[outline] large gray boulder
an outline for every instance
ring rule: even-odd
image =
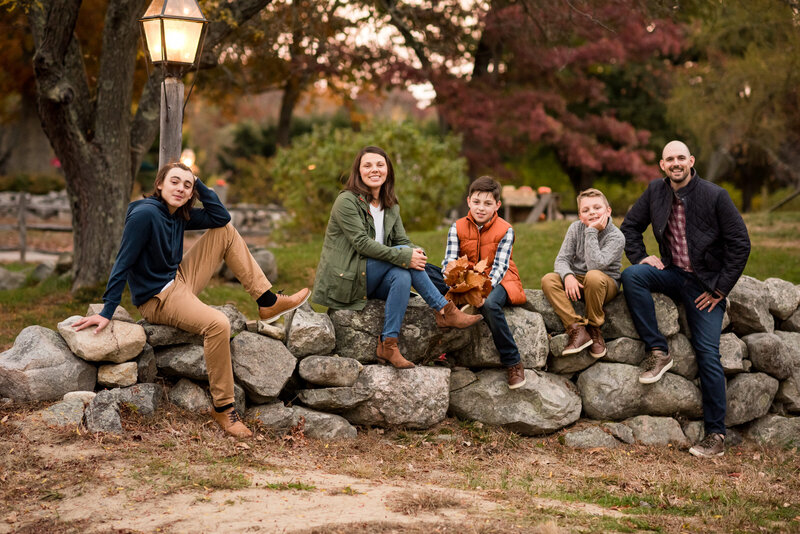
[[[314,354],[320,355],[332,352],[336,344],[335,333],[333,324],[327,314],[317,313],[310,309],[301,308],[294,311],[287,321],[286,332],[286,346],[295,357],[300,358]]]
[[[74,354],[82,359],[93,362],[105,362],[124,363],[138,356],[144,347],[146,340],[144,329],[139,325],[124,321],[112,321],[99,333],[95,333],[95,327],[86,328],[76,332],[72,325],[83,317],[79,316],[72,316],[57,325],[58,331]]]
[[[693,418],[702,416],[701,394],[699,390],[691,381],[672,373],[667,373],[655,384],[641,384],[638,380],[640,369],[631,365],[599,362],[581,373],[577,381],[585,412],[591,419],[608,420],[620,420],[643,414],[668,416],[679,414]]]
[[[750,439],[762,444],[778,447],[796,447],[800,445],[800,417],[784,417],[773,414],[768,414],[753,422],[746,431],[745,436]]]
[[[728,295],[729,308],[728,309],[735,334],[740,336],[760,332],[767,332],[772,333],[774,329],[774,320],[769,310],[769,295],[766,284],[752,277],[746,275],[741,277]]]
[[[144,383],[127,387],[111,390],[120,404],[126,405],[135,412],[140,415],[149,416],[153,415],[159,408],[163,394],[163,390],[161,385],[152,383]]]
[[[543,368],[547,361],[547,356],[550,351],[546,328],[541,315],[527,310],[521,307],[506,307],[504,311],[509,328],[519,350],[523,367],[529,369]],[[476,368],[501,367],[500,356],[496,348],[490,331],[486,323],[482,321],[469,330],[464,337],[469,339],[469,343],[462,348],[451,352],[453,361],[462,366]]]
[[[739,338],[733,333],[721,334],[719,347],[721,358],[721,362],[725,374],[730,375],[737,374],[745,371],[743,361],[748,355],[746,343]]]
[[[783,380],[791,376],[792,370],[794,366],[794,362],[787,348],[781,340],[779,336],[773,333],[757,333],[748,335],[741,338],[747,346],[748,355],[755,370],[761,371],[773,376],[779,380]]]
[[[622,337],[606,342],[607,354],[600,360],[615,363],[621,363],[633,365],[639,365],[646,356],[645,345],[643,341],[626,337]]]
[[[22,330],[16,339],[12,348],[0,355],[0,398],[6,397],[19,401],[60,400],[67,392],[79,390],[95,390],[97,370],[94,366],[74,356],[61,336],[56,332],[40,326],[29,326]]]
[[[330,387],[348,387],[353,385],[357,379],[359,374],[364,367],[359,361],[352,358],[346,358],[335,356],[310,356],[303,359],[299,362],[298,369],[300,377],[312,384]]]
[[[203,346],[187,344],[157,350],[155,353],[157,368],[166,376],[176,376],[190,378],[194,380],[208,380],[208,375],[205,363],[204,352]]]
[[[399,336],[399,349],[405,358],[413,362],[431,361],[443,353],[450,353],[469,344],[473,339],[463,330],[452,328],[439,329],[436,325],[434,312],[419,296],[410,299]],[[328,312],[335,329],[336,343],[335,352],[344,357],[353,358],[363,363],[375,363],[378,339],[383,326],[385,301],[374,299],[367,301],[364,310],[329,310]]]
[[[158,324],[151,324],[142,318],[137,324],[141,325],[145,332],[148,344],[153,347],[158,347],[188,344],[203,345],[203,337],[198,334],[193,334],[177,328],[170,326]]]
[[[451,380],[450,405],[450,413],[458,418],[478,421],[487,424],[505,427],[515,432],[525,435],[539,435],[553,432],[574,422],[581,416],[581,400],[573,384],[564,377],[535,370],[525,370],[526,384],[520,388],[513,390],[508,389],[505,370],[487,370],[476,373],[466,370],[453,372]]]
[[[71,398],[52,405],[38,412],[36,415],[45,425],[61,427],[68,426],[76,426],[81,424],[83,419],[85,405],[81,399]]]
[[[297,364],[297,360],[282,343],[274,339],[249,332],[241,332],[231,343],[231,351],[234,375],[247,392],[249,397],[256,403],[264,403],[275,399],[286,384],[294,371]]]
[[[0,266],[0,291],[6,290],[17,289],[23,286],[27,275],[23,272],[10,271]]]
[[[784,346],[787,360],[790,362],[790,366],[794,369],[800,368],[800,333],[796,332],[789,332],[778,330],[774,332],[780,339]]]
[[[558,334],[550,338],[550,356],[548,363],[547,370],[552,373],[559,374],[568,374],[583,370],[598,361],[589,354],[589,349],[587,348],[576,354],[563,356],[562,353],[568,342],[568,334]]]
[[[673,358],[674,364],[670,371],[690,380],[694,379],[697,375],[698,369],[695,352],[688,338],[680,333],[667,338],[669,353]]]
[[[784,321],[780,325],[780,329],[784,331],[795,332],[800,332],[800,308],[793,313]]]
[[[671,444],[680,447],[688,447],[689,443],[684,434],[678,421],[670,417],[654,417],[646,415],[641,415],[626,420],[625,423],[632,431],[636,441],[646,445],[654,445],[665,446]]]
[[[301,402],[310,408],[325,411],[337,412],[356,407],[372,397],[372,392],[366,389],[354,387],[332,387],[330,388],[311,389],[299,390],[298,395]]]
[[[141,352],[134,361],[137,363],[137,381],[141,383],[154,383],[158,375],[158,369],[154,350],[150,345],[146,344]]]
[[[600,425],[603,429],[608,431],[613,436],[619,440],[627,444],[632,444],[636,442],[633,432],[626,424],[622,423],[607,422]]]
[[[538,313],[542,315],[547,331],[556,334],[565,332],[565,328],[541,289],[525,289],[526,303],[521,306],[530,311]],[[584,314],[584,307],[583,302],[572,303],[577,314]]]
[[[445,368],[429,367],[416,367],[411,369],[399,370],[388,366],[368,365],[362,371],[353,387],[372,392],[372,397],[358,406],[343,413],[344,417],[353,424],[370,425],[386,427],[395,426],[417,429],[426,429],[442,421],[446,417],[449,400],[449,384],[450,370]]]
[[[277,401],[250,407],[245,414],[245,419],[249,421],[256,421],[268,428],[276,430],[286,430],[290,428],[294,425],[293,420],[294,414],[292,408],[286,407],[281,401]]]
[[[800,413],[800,370],[797,370],[793,375],[786,380],[780,383],[778,391],[775,398],[776,401],[782,403],[783,409],[790,413]]]
[[[605,339],[624,337],[639,339],[639,335],[635,327],[625,300],[624,295],[620,294],[610,302],[604,306],[605,316],[605,322],[601,330]],[[656,317],[659,329],[663,335],[669,337],[679,332],[678,311],[674,302],[668,297],[659,293],[654,293],[653,298],[655,306]]]
[[[99,433],[97,432],[120,434],[123,432],[121,424],[119,406],[118,400],[116,394],[111,390],[105,390],[98,393],[85,410],[84,415],[84,420],[87,430],[92,433]]]
[[[767,288],[768,295],[769,311],[777,318],[781,320],[786,320],[797,310],[800,303],[800,292],[795,285],[790,282],[777,278],[768,278],[764,281]]]
[[[209,413],[213,407],[210,396],[202,387],[188,379],[182,378],[173,386],[169,390],[168,396],[170,401],[177,406],[188,411],[198,413]]]
[[[779,381],[764,373],[745,373],[734,376],[727,384],[727,412],[725,422],[727,426],[734,426],[751,421],[763,416],[768,412],[779,387]]]
[[[611,434],[607,433],[597,426],[591,426],[585,429],[569,432],[564,435],[564,445],[574,448],[616,448],[620,443]]]
[[[298,425],[302,416],[304,422],[303,427],[304,435],[311,438],[326,441],[349,439],[355,439],[357,436],[357,430],[344,418],[338,415],[321,412],[302,407],[296,406],[292,408],[292,426]]]

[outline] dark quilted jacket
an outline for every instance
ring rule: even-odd
[[[688,184],[676,192],[684,204],[686,216],[686,233],[689,256],[695,275],[708,291],[718,290],[727,296],[743,272],[750,252],[750,242],[747,229],[742,218],[725,189],[703,179],[693,170],[694,175]],[[648,255],[642,236],[647,226],[652,224],[653,232],[658,243],[662,261],[666,264],[671,264],[671,252],[665,234],[673,200],[673,191],[666,178],[653,181],[627,214],[620,228],[626,239],[625,253],[632,264],[637,264]]]

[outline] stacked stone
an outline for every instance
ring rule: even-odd
[[[488,328],[482,322],[468,330],[437,329],[434,312],[419,298],[411,298],[399,339],[399,349],[418,366],[406,371],[376,364],[375,351],[383,321],[384,301],[370,300],[362,311],[343,310],[317,314],[307,304],[286,317],[282,326],[247,321],[231,304],[219,308],[230,319],[237,408],[247,419],[284,433],[301,424],[306,436],[322,439],[355,438],[357,425],[427,429],[451,416],[504,427],[524,435],[550,434],[584,419],[563,436],[566,444],[578,447],[614,447],[622,443],[690,445],[702,438],[701,394],[685,311],[664,295],[655,295],[657,318],[676,365],[657,384],[643,385],[638,382],[638,365],[646,355],[622,295],[608,304],[603,332],[609,353],[597,361],[586,352],[566,357],[559,356],[567,341],[563,326],[540,290],[527,290],[527,305],[506,309],[507,321],[520,349],[527,382],[522,388],[510,391]],[[170,402],[191,412],[211,411],[201,337],[164,325],[136,324],[120,309],[109,327],[97,336],[90,329],[75,334],[70,325],[78,318],[72,317],[59,324],[59,333],[34,325],[21,332],[12,349],[0,355],[0,396],[20,401],[64,399],[39,414],[49,424],[84,424],[92,431],[120,432],[119,406],[128,403],[144,416],[156,410],[165,388]],[[722,364],[728,379],[728,424],[733,441],[745,437],[781,446],[800,442],[800,288],[780,279],[758,280],[744,276],[731,293],[721,339]],[[95,386],[109,388],[94,395]]]

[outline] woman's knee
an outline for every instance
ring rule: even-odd
[[[390,281],[392,285],[406,286],[407,285],[410,289],[412,281],[411,273],[406,269],[394,266],[387,272],[386,277]]]

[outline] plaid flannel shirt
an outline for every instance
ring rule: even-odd
[[[668,220],[666,236],[672,257],[672,263],[676,266],[688,272],[693,271],[690,261],[686,236],[686,225],[685,208],[683,202],[679,199],[677,195],[673,194],[673,198],[672,209]]]
[[[505,235],[499,243],[496,251],[494,261],[489,276],[491,280],[492,287],[496,287],[503,279],[509,267],[514,240],[515,238],[513,228],[509,228]],[[444,269],[450,262],[458,259],[460,250],[460,245],[456,225],[454,222],[448,232],[447,242],[445,256],[442,265]]]

